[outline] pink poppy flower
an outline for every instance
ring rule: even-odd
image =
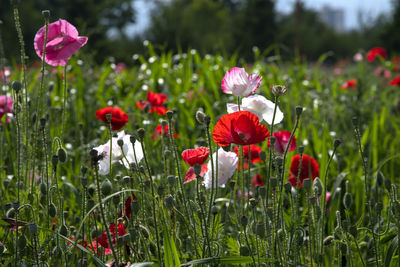
[[[13,107],[13,100],[11,97],[4,95],[0,95],[0,123],[1,125],[2,118],[5,114],[6,115],[5,122],[7,123],[11,122],[11,117],[7,116],[9,115],[13,115],[11,114]]]
[[[262,79],[262,77],[255,74],[247,74],[244,68],[235,67],[226,72],[221,84],[222,90],[227,94],[232,94],[236,96],[243,96],[247,97],[256,91],[260,84]]]
[[[68,59],[82,47],[86,44],[88,38],[83,36],[78,36],[78,32],[76,28],[71,24],[65,20],[59,18],[59,20],[48,25],[48,33],[46,47],[45,62],[50,65],[55,66],[64,66],[68,64]],[[45,40],[45,34],[46,28],[44,25],[35,35],[34,43],[34,47],[38,56],[42,59],[43,57],[43,51]]]
[[[275,138],[274,149],[280,153],[283,154],[288,144],[290,138],[291,132],[287,131],[276,131],[278,132],[274,132],[273,135]],[[296,147],[296,140],[294,136],[293,137],[289,146],[288,151],[293,151]],[[268,147],[270,147],[270,140],[268,140]]]
[[[348,89],[350,89],[348,88],[357,89],[357,79],[352,79],[347,81],[341,86],[342,91],[343,90]]]

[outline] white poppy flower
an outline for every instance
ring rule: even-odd
[[[212,157],[214,164],[214,171],[216,174],[216,169],[218,166],[218,186],[223,186],[227,183],[228,179],[232,177],[233,174],[237,168],[238,164],[238,156],[233,152],[225,152],[221,147],[218,151],[218,165],[216,162],[216,152],[213,153]],[[211,188],[212,182],[212,176],[211,161],[209,161],[207,166],[208,170],[204,177],[204,184],[207,189]],[[216,176],[214,182],[216,185]]]
[[[275,104],[271,101],[267,99],[263,96],[255,94],[255,95],[250,96],[242,99],[242,103],[240,106],[240,110],[252,112],[253,114],[257,115],[260,121],[264,120],[271,125],[272,123],[273,116]],[[279,107],[277,107],[274,124],[278,124],[282,121],[284,116]],[[238,105],[229,103],[227,105],[227,113],[231,113],[239,111]]]

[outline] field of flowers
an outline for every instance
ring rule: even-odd
[[[398,199],[400,162],[400,60],[379,47],[357,52],[353,58],[330,67],[324,64],[330,53],[322,55],[317,62],[308,63],[298,58],[282,63],[277,49],[260,50],[254,47],[254,61],[247,64],[235,56],[201,55],[195,50],[177,54],[159,51],[146,41],[149,57],[135,54],[129,61],[132,68],[111,59],[95,66],[85,54],[85,44],[91,40],[79,35],[77,29],[63,19],[49,24],[48,13],[44,12],[46,25],[38,31],[34,43],[25,39],[25,46],[34,45],[38,58],[26,60],[23,44],[13,63],[0,62],[0,195],[0,265],[7,266],[331,266],[400,266],[400,203]],[[22,45],[23,33],[17,31]]]

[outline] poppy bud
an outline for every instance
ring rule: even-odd
[[[299,146],[297,149],[299,154],[303,154],[304,152],[304,146]]]
[[[43,117],[41,118],[40,119],[40,123],[41,127],[45,127],[47,119]]]
[[[313,185],[313,191],[315,195],[320,196],[321,196],[323,190],[322,185],[322,184],[319,178],[318,177],[314,180]]]
[[[9,218],[14,218],[15,216],[15,209],[14,208],[10,208],[6,213],[6,217]]]
[[[168,195],[170,196],[167,196],[164,198],[164,202],[165,204],[168,209],[172,209],[174,207],[175,201],[172,195]]]
[[[17,245],[20,250],[21,250],[25,248],[27,243],[25,235],[21,235],[18,239],[17,241]]]
[[[205,121],[205,117],[206,115],[200,110],[199,109],[196,113],[196,120],[201,124],[203,124]]]
[[[162,127],[164,127],[168,125],[168,122],[166,120],[162,120],[161,123]]]
[[[132,135],[131,134],[130,139],[131,144],[134,144],[136,141],[136,137]]]
[[[291,190],[292,186],[290,182],[288,182],[284,184],[284,188],[287,193],[291,193]]]
[[[114,204],[114,205],[118,205],[120,201],[120,196],[119,195],[115,195],[115,197],[114,195],[112,199]]]
[[[257,205],[257,200],[255,198],[251,198],[249,201],[252,208],[255,208]]]
[[[45,183],[41,182],[39,185],[39,189],[42,195],[47,195],[47,185]]]
[[[38,226],[35,222],[33,223],[28,224],[28,228],[31,233],[31,234],[35,235],[36,234],[38,229]]]
[[[59,148],[57,152],[58,158],[61,163],[65,163],[67,159],[67,153],[65,149],[61,147],[62,148]]]
[[[52,164],[55,169],[58,163],[59,159],[57,155],[53,155],[52,158]]]
[[[140,127],[137,131],[139,141],[142,142],[143,142],[143,141],[145,134],[145,129],[141,128]]]
[[[80,169],[83,176],[85,176],[86,173],[88,168],[85,166],[81,166],[81,169]]]
[[[295,109],[297,118],[299,118],[301,115],[303,111],[303,107],[299,106],[295,106],[297,107]]]
[[[49,214],[49,216],[54,218],[57,214],[57,208],[53,202],[51,202],[49,206],[48,212]]]
[[[341,140],[337,139],[335,139],[334,142],[334,148],[336,148],[340,146],[341,142]]]
[[[168,120],[171,120],[173,116],[173,113],[175,113],[171,110],[170,110],[166,112],[166,117],[167,115]]]
[[[68,229],[66,225],[64,224],[62,225],[61,226],[59,230],[59,233],[64,236],[67,236],[68,234]]]
[[[50,92],[52,92],[54,88],[54,82],[52,81],[51,80],[48,84],[49,93]]]
[[[111,182],[107,179],[105,179],[101,185],[100,190],[101,188],[101,191],[104,196],[108,196],[112,191],[112,186]]]
[[[88,199],[87,202],[86,207],[88,211],[92,209],[95,205],[95,201],[92,199]]]
[[[91,149],[89,153],[92,159],[93,160],[97,160],[98,155],[98,151],[95,149]]]
[[[214,203],[211,209],[211,212],[214,216],[218,214],[219,210],[219,207],[214,204],[216,203]]]
[[[93,197],[94,194],[96,190],[96,188],[94,184],[91,184],[90,186],[89,184],[88,191],[89,196]]]
[[[256,224],[255,229],[256,234],[262,238],[265,236],[265,226],[263,222],[260,222]]]
[[[13,83],[12,81],[12,86],[13,90],[15,90],[17,94],[21,91],[22,87],[22,83],[18,81],[14,81]]]
[[[48,10],[44,10],[42,11],[42,15],[45,19],[49,19],[50,15],[50,11]]]
[[[125,185],[129,185],[129,184],[131,181],[131,177],[129,176],[124,176],[122,179],[122,183]]]
[[[287,88],[283,85],[272,85],[270,89],[273,95],[277,97],[285,95],[287,91]]]
[[[385,178],[382,172],[380,171],[379,170],[376,174],[376,181],[379,186],[382,186],[384,183]]]
[[[157,187],[157,193],[159,196],[163,196],[165,191],[164,189],[166,189],[161,185]]]
[[[335,238],[333,237],[335,236],[330,236],[332,235],[328,236],[325,238],[324,238],[323,242],[324,246],[329,246]]]
[[[124,141],[122,139],[118,139],[117,142],[118,146],[122,147],[124,145]]]
[[[286,234],[284,230],[283,229],[279,229],[277,232],[278,237],[281,241],[286,240]]]
[[[260,159],[265,162],[266,160],[266,152],[265,151],[261,151],[259,154]]]

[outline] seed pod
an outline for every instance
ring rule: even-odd
[[[101,193],[105,196],[109,196],[107,195],[111,194],[112,190],[112,185],[110,181],[106,178],[102,183],[100,187],[101,191]]]
[[[254,198],[250,198],[249,203],[250,201],[250,206],[253,208],[255,208],[257,205],[258,204],[256,199]]]
[[[124,145],[124,141],[122,139],[118,139],[117,142],[118,146],[122,147]]]
[[[166,117],[167,115],[168,120],[171,120],[173,116],[173,113],[175,113],[171,110],[170,110],[166,112]]]
[[[48,212],[49,214],[49,216],[54,218],[57,214],[57,208],[53,202],[51,202],[49,206]]]
[[[132,135],[130,137],[130,141],[132,145],[135,144],[136,140],[136,137]]]
[[[263,222],[258,222],[260,223],[257,223],[255,227],[255,231],[258,236],[262,238],[265,236],[265,226]]]
[[[277,97],[285,95],[287,91],[287,88],[283,85],[272,85],[270,88],[271,91],[273,95]]]
[[[22,234],[18,239],[17,241],[17,245],[20,250],[24,249],[26,247],[27,241],[25,235]]]
[[[59,160],[61,163],[65,163],[67,159],[67,153],[65,149],[61,147],[61,148],[58,149],[57,153]]]

